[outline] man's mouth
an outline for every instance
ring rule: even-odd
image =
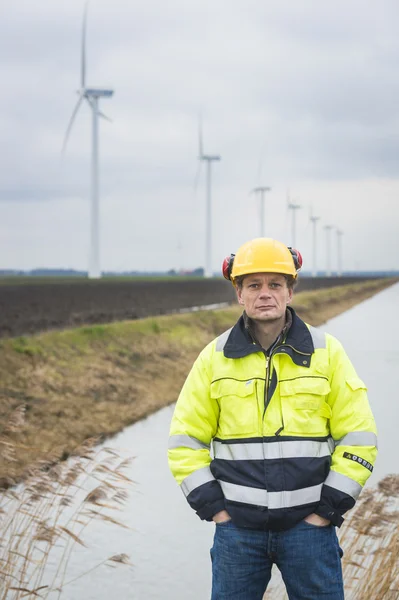
[[[262,309],[267,309],[274,308],[274,305],[261,305],[255,308]]]

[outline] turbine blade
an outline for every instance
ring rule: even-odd
[[[197,191],[199,181],[201,170],[202,161],[203,160],[199,159],[198,164],[198,166],[194,182],[194,193],[198,192]]]
[[[291,189],[287,188],[286,195],[286,209],[284,215],[284,219],[283,228],[284,232],[288,232],[289,223],[290,209],[290,190]],[[288,234],[288,238],[289,240],[289,236]]]
[[[81,58],[81,88],[84,89],[86,82],[86,30],[87,20],[88,2],[86,2],[84,10],[83,20],[82,27],[82,35]]]
[[[107,116],[103,113],[97,109],[97,115],[102,118],[110,122],[113,122],[112,119]],[[86,96],[85,98],[87,101],[92,110],[94,110],[94,104],[92,98]]]
[[[263,164],[262,163],[262,156],[259,157],[257,172],[256,180],[256,184],[258,187],[261,183],[262,169]]]
[[[75,107],[68,125],[64,139],[62,150],[62,154],[64,154],[66,149],[66,147],[72,127],[78,111],[82,102],[84,96],[81,94]]]
[[[305,230],[306,233],[308,229],[310,224],[312,221],[312,208],[310,205],[310,210],[309,217],[306,221]]]
[[[199,115],[198,126],[199,146],[199,157],[202,157],[203,155],[203,143],[202,124],[202,116],[201,114]]]
[[[111,118],[110,118],[102,112],[100,111],[98,111],[98,115],[102,118],[112,123],[113,122]]]

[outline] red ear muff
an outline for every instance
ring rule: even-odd
[[[235,254],[231,254],[230,256],[225,258],[222,265],[222,272],[225,279],[230,280],[231,280],[231,274],[234,260]]]
[[[289,250],[293,258],[296,271],[298,271],[302,268],[303,262],[302,256],[300,252],[294,248],[288,247]]]

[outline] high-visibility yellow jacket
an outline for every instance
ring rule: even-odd
[[[171,470],[191,506],[202,519],[209,520],[220,510],[226,509],[237,526],[259,529],[286,530],[313,512],[340,526],[345,512],[353,506],[372,470],[376,455],[376,426],[367,398],[366,387],[355,371],[342,346],[334,337],[304,323],[290,307],[292,323],[285,340],[273,348],[270,356],[252,339],[241,317],[234,327],[217,338],[202,351],[188,376],[178,399],[171,424],[168,456]]]

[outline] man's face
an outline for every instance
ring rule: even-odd
[[[272,322],[283,318],[285,314],[287,305],[292,299],[293,290],[288,288],[286,279],[282,274],[266,273],[257,273],[244,276],[242,284],[242,288],[237,290],[238,301],[244,307],[247,314],[251,319],[263,322]]]

